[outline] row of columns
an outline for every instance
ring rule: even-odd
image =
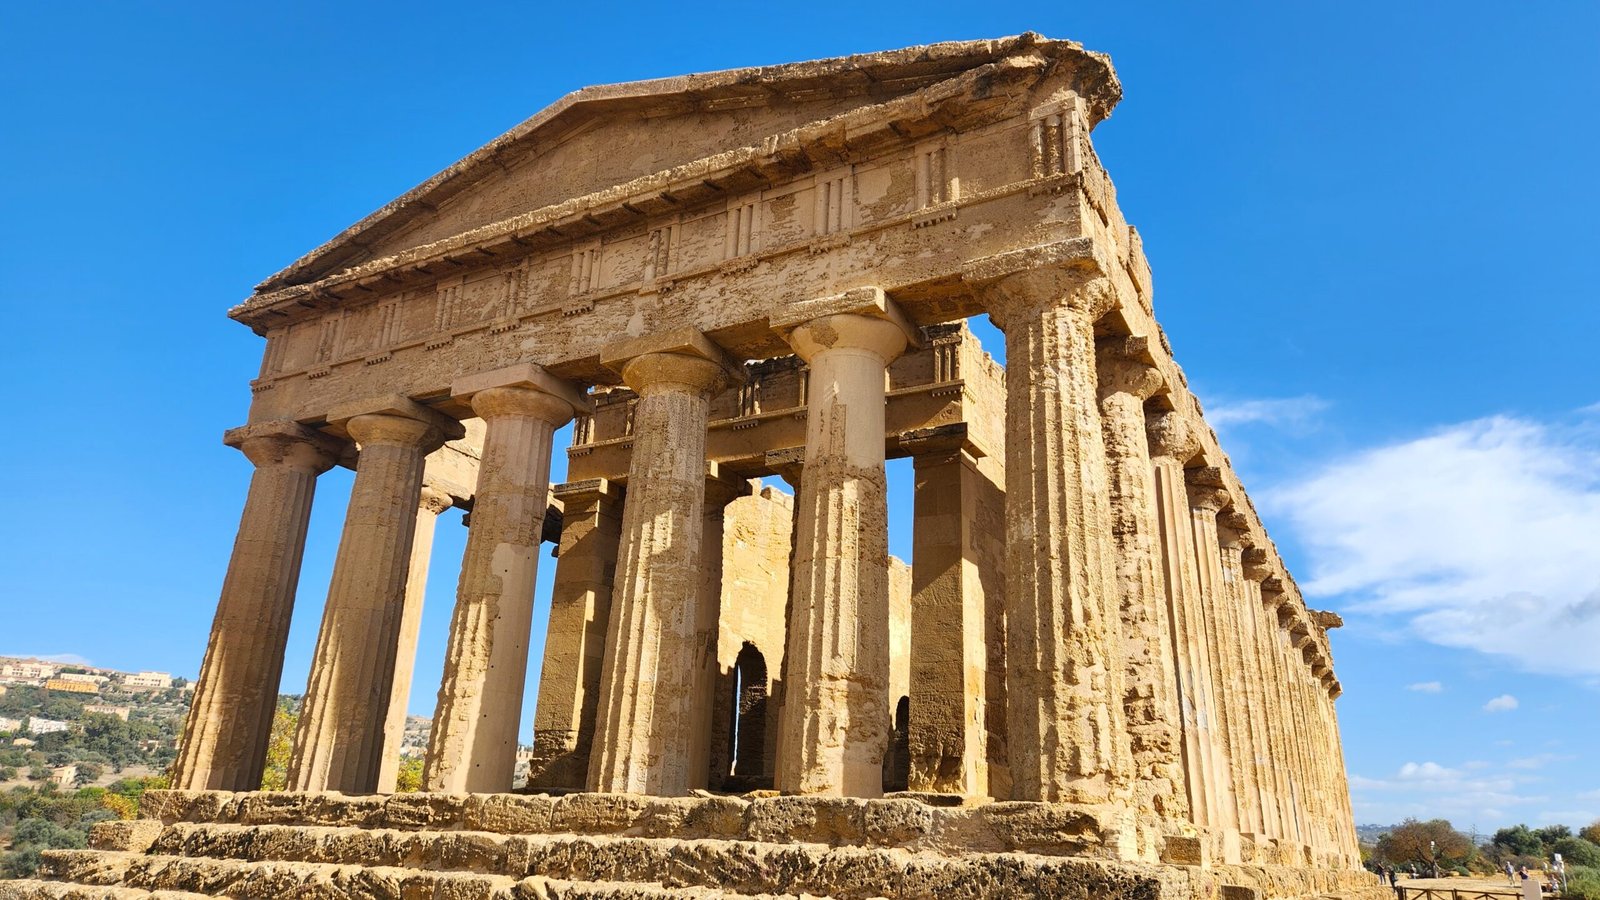
[[[918,536],[920,628],[957,637],[958,675],[915,678],[911,742],[913,787],[973,794],[1004,793],[1015,799],[1067,802],[1095,809],[1131,854],[1134,822],[1189,821],[1234,842],[1253,834],[1343,853],[1345,835],[1328,832],[1348,791],[1319,753],[1338,742],[1326,691],[1302,660],[1256,564],[1216,471],[1192,467],[1199,446],[1181,416],[1150,405],[1166,386],[1137,340],[1096,337],[1096,323],[1116,305],[1115,293],[1074,246],[1052,245],[989,258],[969,267],[966,278],[1007,336],[1005,490],[958,446],[927,446],[918,463],[918,514],[948,517],[948,530]],[[721,504],[708,502],[705,439],[711,398],[743,370],[702,334],[687,330],[616,343],[602,357],[639,396],[626,498],[605,481],[571,486],[550,630],[574,645],[545,658],[534,755],[595,790],[680,794],[702,785],[709,766],[707,703],[715,675]],[[882,792],[882,760],[890,735],[884,404],[887,368],[917,333],[880,290],[863,289],[801,305],[771,324],[810,366],[805,463],[799,484],[776,772],[780,791],[873,796]],[[425,776],[428,789],[502,791],[511,784],[553,431],[586,403],[573,387],[528,364],[457,381],[451,392],[488,425]],[[413,565],[424,456],[460,431],[457,421],[401,397],[332,417],[362,449],[289,777],[296,788],[369,792],[388,785],[382,753],[408,669],[422,582]],[[315,477],[343,451],[337,441],[297,425],[251,426],[228,435],[257,465],[178,767],[179,787],[249,789],[258,784]],[[971,530],[981,508],[1004,509],[1004,550]],[[1004,585],[976,555],[1005,556]],[[1247,714],[1257,693],[1272,715]],[[551,678],[552,658],[574,670]]]

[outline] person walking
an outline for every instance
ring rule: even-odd
[[[1515,869],[1512,862],[1508,861],[1505,864],[1505,869],[1508,879],[1508,884],[1512,886],[1516,885]]]

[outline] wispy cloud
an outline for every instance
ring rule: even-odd
[[[1332,462],[1302,481],[1265,492],[1263,508],[1286,522],[1310,553],[1310,578],[1301,584],[1309,594],[1354,612],[1403,618],[1413,634],[1433,643],[1503,656],[1525,670],[1583,678],[1600,674],[1600,574],[1593,565],[1595,535],[1600,534],[1600,451],[1592,423],[1544,423],[1504,416],[1466,422],[1422,437],[1369,450]]]
[[[1247,424],[1304,426],[1329,406],[1328,401],[1313,395],[1304,395],[1296,397],[1214,401],[1206,405],[1206,420],[1214,427],[1220,429]]]
[[[1517,709],[1519,705],[1518,699],[1509,694],[1503,694],[1489,700],[1483,706],[1483,710],[1491,713],[1511,711]]]
[[[1441,682],[1437,681],[1422,682],[1414,683],[1407,686],[1407,690],[1415,692],[1435,694],[1442,692],[1444,688]]]
[[[1553,763],[1569,761],[1578,758],[1569,754],[1542,753],[1533,756],[1516,758],[1507,762],[1506,766],[1511,769],[1528,770],[1538,769]]]

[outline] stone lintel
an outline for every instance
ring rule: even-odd
[[[552,496],[565,503],[571,498],[590,497],[617,499],[622,496],[622,488],[614,481],[601,477],[557,484],[552,489]]]
[[[226,430],[222,438],[224,445],[240,450],[247,441],[259,438],[274,437],[305,442],[337,459],[347,450],[345,442],[336,437],[293,421],[285,420],[272,420],[256,423],[252,423]]]
[[[764,462],[767,468],[783,477],[793,485],[797,485],[799,478],[799,470],[805,466],[805,448],[802,446],[768,451],[764,455]],[[790,478],[791,473],[794,477]]]
[[[890,321],[905,333],[908,347],[921,348],[923,341],[923,333],[888,296],[880,287],[862,287],[848,290],[838,294],[808,300],[793,304],[779,313],[769,318],[769,325],[773,331],[788,340],[791,333],[801,326],[820,318],[835,315],[858,315]]]
[[[465,436],[466,430],[460,421],[433,408],[400,394],[389,394],[336,405],[329,409],[326,417],[329,428],[341,436],[348,436],[347,427],[350,420],[365,415],[385,415],[412,419],[432,425],[448,440],[459,440]]]
[[[627,363],[641,356],[657,353],[679,354],[713,362],[723,369],[730,384],[742,384],[747,377],[745,366],[696,328],[687,326],[670,330],[622,339],[606,345],[601,349],[600,360],[603,365],[621,375]]]
[[[987,455],[970,440],[968,422],[960,422],[911,430],[900,433],[895,439],[900,449],[911,456],[916,464],[927,458],[940,457],[955,453],[963,452],[974,458]]]
[[[1054,268],[1078,270],[1088,277],[1107,274],[1117,269],[1103,256],[1093,237],[1081,236],[1014,250],[974,260],[962,268],[963,281],[975,287],[1019,273]]]
[[[708,460],[706,464],[706,485],[705,504],[708,511],[714,506],[724,507],[735,499],[753,493],[749,480],[727,471],[721,464],[713,460]]]
[[[502,368],[460,377],[451,382],[450,392],[452,400],[469,401],[474,394],[494,387],[523,387],[542,391],[565,401],[572,406],[575,415],[593,414],[593,404],[585,391],[573,383],[550,374],[541,366],[529,361]]]

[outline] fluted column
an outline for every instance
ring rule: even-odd
[[[1266,806],[1267,834],[1281,841],[1298,841],[1289,801],[1283,761],[1284,752],[1281,719],[1282,702],[1277,668],[1269,655],[1274,652],[1276,618],[1268,619],[1262,605],[1261,582],[1272,574],[1266,551],[1257,547],[1245,549],[1241,555],[1241,569],[1244,577],[1247,635],[1253,681],[1257,689],[1253,695],[1254,721],[1259,723],[1261,740],[1257,748],[1261,761],[1260,769]]]
[[[1008,563],[1007,680],[1009,747],[1014,799],[1075,802],[1131,810],[1132,761],[1123,708],[1124,658],[1112,544],[1105,448],[1098,406],[1093,323],[1117,303],[1110,283],[1097,275],[1083,242],[1071,241],[980,260],[963,273],[1007,337],[1006,470]],[[1132,829],[1123,828],[1117,852],[1131,852]]]
[[[793,584],[777,777],[778,790],[798,793],[872,797],[882,794],[882,762],[891,729],[888,693],[890,659],[885,446],[886,366],[903,352],[914,331],[880,290],[866,289],[798,306],[788,320],[773,322],[811,369],[808,392],[806,458],[797,504]]]
[[[1239,772],[1236,699],[1229,690],[1224,647],[1232,639],[1225,624],[1225,602],[1216,519],[1218,513],[1229,501],[1229,495],[1221,484],[1219,470],[1211,467],[1196,467],[1186,471],[1198,583],[1202,626],[1205,636],[1203,665],[1211,699],[1213,756],[1217,764],[1211,776],[1217,783],[1216,825],[1224,831],[1224,860],[1231,863],[1240,862],[1239,838],[1242,803],[1242,778]]]
[[[562,530],[535,714],[533,752],[528,775],[528,787],[582,790],[587,780],[621,529],[623,494],[621,486],[602,478],[557,485],[553,493],[563,504]]]
[[[378,410],[347,417],[336,411],[329,419],[340,422],[360,449],[357,470],[303,704],[288,779],[291,790],[371,793],[377,788],[403,612],[425,457],[448,440],[464,433],[459,423],[406,398],[388,398],[380,404],[362,404],[357,408]]]
[[[1179,412],[1167,411],[1148,417],[1147,426],[1161,551],[1162,577],[1167,603],[1167,618],[1176,672],[1176,696],[1180,717],[1182,756],[1190,817],[1197,826],[1217,825],[1219,798],[1212,736],[1212,700],[1206,661],[1206,637],[1195,557],[1192,520],[1189,510],[1185,466],[1198,452],[1198,441],[1186,419]]]
[[[446,663],[425,764],[424,785],[431,791],[482,792],[510,790],[514,773],[531,626],[537,563],[548,501],[550,456],[554,431],[587,406],[587,401],[575,387],[528,363],[460,379],[452,385],[452,395],[467,402],[486,427],[468,535],[449,634]]]
[[[1278,762],[1284,799],[1282,804],[1286,814],[1286,837],[1301,848],[1299,855],[1303,857],[1303,847],[1310,845],[1310,827],[1306,817],[1304,784],[1301,775],[1302,758],[1298,724],[1293,714],[1293,693],[1290,679],[1292,674],[1286,650],[1288,637],[1282,626],[1281,612],[1288,599],[1283,595],[1280,580],[1270,574],[1261,581],[1262,602],[1267,628],[1267,656],[1272,668],[1271,682],[1277,696],[1273,717],[1280,739]]]
[[[711,399],[738,371],[721,350],[697,332],[687,331],[629,341],[607,348],[601,356],[639,396],[634,418],[633,445],[618,561],[616,597],[611,614],[589,778],[591,790],[677,796],[704,782],[706,761],[700,760],[698,778],[691,771],[695,740],[694,692],[700,682],[696,643],[702,587],[700,572],[706,469],[705,445]]]
[[[913,532],[910,658],[909,789],[975,796],[991,796],[991,760],[1004,760],[1002,740],[991,717],[997,706],[1003,715],[1003,696],[990,696],[990,659],[996,645],[1003,647],[1004,597],[1004,495],[996,461],[982,456],[968,441],[966,423],[925,429],[902,436],[901,447],[913,455],[915,474]]]
[[[696,613],[694,641],[694,686],[691,692],[692,714],[690,723],[689,786],[702,789],[709,787],[711,775],[713,718],[719,705],[725,705],[726,698],[718,691],[718,640],[723,598],[723,544],[726,507],[736,498],[749,495],[750,481],[724,476],[715,463],[708,463],[701,533],[701,550],[698,562],[700,590]]]
[[[334,465],[343,447],[334,439],[293,422],[270,422],[233,429],[224,434],[224,442],[241,450],[255,467],[174,770],[173,788],[188,790],[254,791],[260,786],[317,476]]]
[[[1164,380],[1153,364],[1143,338],[1112,337],[1097,345],[1100,406],[1105,439],[1113,538],[1116,550],[1116,578],[1126,650],[1124,702],[1136,775],[1134,795],[1139,812],[1161,818],[1187,819],[1189,814],[1182,762],[1181,719],[1176,698],[1176,659],[1170,635],[1165,592],[1161,577],[1161,541],[1144,407],[1145,401],[1164,387]]]
[[[403,740],[432,548],[438,516],[453,505],[452,498],[444,492],[425,485],[421,491],[407,579],[394,674],[384,729],[384,747],[381,757],[377,789],[379,793],[392,793],[396,789]]]
[[[1226,524],[1223,520],[1237,521],[1230,509],[1220,515],[1217,531],[1221,576],[1217,592],[1219,618],[1225,637],[1219,647],[1228,702],[1236,788],[1239,795],[1239,825],[1241,832],[1256,841],[1265,836],[1265,812],[1257,759],[1254,710],[1258,708],[1253,701],[1252,687],[1246,668],[1247,633],[1243,615],[1247,613],[1242,562],[1244,543],[1239,530]]]

